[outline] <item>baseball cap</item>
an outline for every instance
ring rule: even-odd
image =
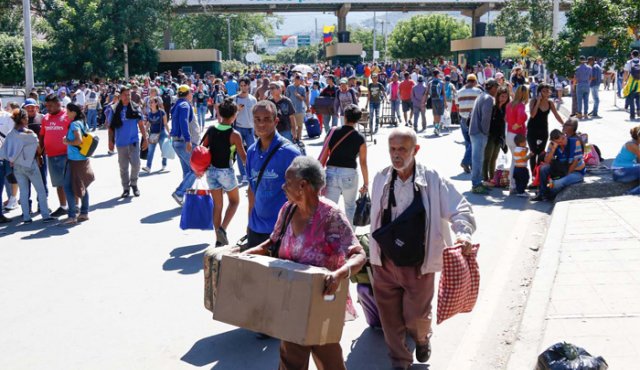
[[[467,81],[477,81],[477,78],[475,74],[468,74],[467,77]]]
[[[374,77],[378,77],[378,74],[376,73],[372,73],[371,77],[373,78]]]
[[[180,85],[177,90],[178,94],[188,94],[191,90],[189,86],[187,85]]]
[[[421,75],[419,75],[418,78],[418,82],[422,82],[424,81],[424,77]]]
[[[348,82],[349,81],[345,78],[341,78],[339,81],[340,84],[347,84]]]
[[[30,98],[27,98],[22,106],[23,108],[29,106],[38,106],[38,105],[34,99]]]
[[[500,72],[499,72],[495,74],[495,79],[503,78],[504,76],[504,74]]]

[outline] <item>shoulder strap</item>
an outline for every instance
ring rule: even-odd
[[[345,139],[353,133],[355,132],[355,127],[354,129],[342,137],[334,146],[330,148],[329,153],[331,154]]]
[[[268,164],[272,158],[273,156],[282,146],[287,145],[287,143],[281,142],[279,142],[274,149],[270,152],[262,166],[259,172],[258,177],[256,181],[256,192],[257,190],[262,178]]]
[[[273,243],[271,248],[269,252],[270,252],[271,256],[277,258],[279,253],[279,250],[281,245],[281,241],[292,218],[295,211],[295,204],[290,204],[285,210],[283,217],[283,221],[279,232],[277,242]]]

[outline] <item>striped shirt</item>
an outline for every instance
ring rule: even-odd
[[[515,167],[519,167],[526,168],[527,166],[527,160],[528,148],[526,147],[516,147],[513,152],[513,158]]]
[[[476,87],[470,88],[466,86],[457,92],[457,97],[459,108],[459,113],[462,118],[468,119],[473,108],[476,100],[483,92],[482,90]]]

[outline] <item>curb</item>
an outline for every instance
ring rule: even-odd
[[[552,291],[560,260],[561,245],[564,234],[568,212],[569,202],[560,202],[555,204],[550,225],[538,264],[526,305],[522,320],[518,329],[518,338],[509,357],[506,369],[513,370],[534,369],[538,355],[542,351],[541,344],[546,326],[546,315]]]

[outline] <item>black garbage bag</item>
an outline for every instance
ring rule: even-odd
[[[608,365],[602,357],[594,357],[582,348],[566,342],[562,343],[558,342],[539,355],[536,370],[608,370]]]
[[[356,201],[356,208],[353,221],[353,226],[366,226],[370,224],[371,201],[368,193],[360,194],[360,197]]]

